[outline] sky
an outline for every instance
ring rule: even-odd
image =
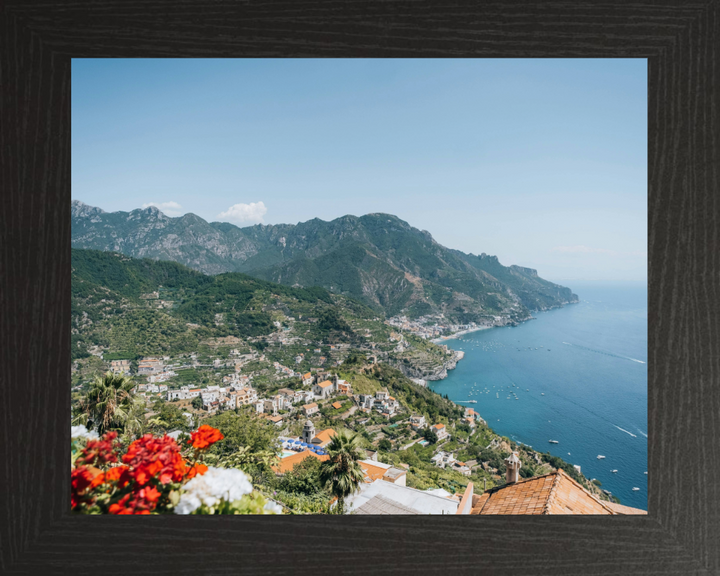
[[[72,59],[72,198],[112,213],[155,205],[170,217],[192,212],[208,221],[226,221],[241,226],[302,222],[316,217],[327,221],[349,214],[390,213],[431,234],[442,245],[469,253],[496,255],[502,264],[535,267],[541,277],[554,281],[647,281],[647,61],[638,59]]]

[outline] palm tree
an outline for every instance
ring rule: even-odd
[[[132,392],[134,384],[130,379],[107,372],[103,375],[95,378],[87,395],[80,401],[79,413],[74,423],[88,424],[90,421],[100,435],[107,431],[114,430],[131,432],[139,429],[141,424],[138,420],[139,406]]]
[[[364,473],[358,461],[363,457],[359,447],[360,435],[356,433],[352,435],[344,430],[335,435],[325,449],[330,458],[323,462],[320,472],[320,479],[324,485],[329,485],[332,494],[338,498],[338,514],[344,514],[344,501],[346,497],[357,491],[364,477]]]

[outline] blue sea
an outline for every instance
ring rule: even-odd
[[[533,313],[534,318],[515,327],[493,328],[466,334],[443,342],[451,348],[465,352],[465,356],[443,381],[430,382],[431,389],[456,401],[477,400],[476,404],[459,403],[474,408],[496,432],[543,452],[547,451],[581,467],[583,474],[590,479],[595,478],[623,504],[647,510],[647,333],[647,285],[637,283],[568,283],[581,302],[550,311]]]

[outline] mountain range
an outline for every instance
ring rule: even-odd
[[[515,323],[529,318],[531,310],[543,310],[579,301],[570,289],[539,278],[536,270],[519,266],[503,266],[495,256],[468,254],[439,245],[427,231],[418,230],[396,216],[380,213],[369,214],[359,217],[347,215],[328,222],[316,218],[299,224],[257,225],[241,228],[228,223],[208,222],[192,213],[172,219],[154,207],[126,212],[107,212],[75,200],[72,204],[72,247],[117,252],[133,257],[175,261],[207,274],[241,272],[257,278],[291,286],[320,286],[331,292],[354,298],[389,316],[404,313],[412,317],[442,313],[446,318],[462,323]]]

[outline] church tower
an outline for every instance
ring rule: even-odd
[[[304,426],[302,437],[302,441],[308,444],[312,444],[312,440],[315,436],[315,429],[312,421],[308,419]]]

